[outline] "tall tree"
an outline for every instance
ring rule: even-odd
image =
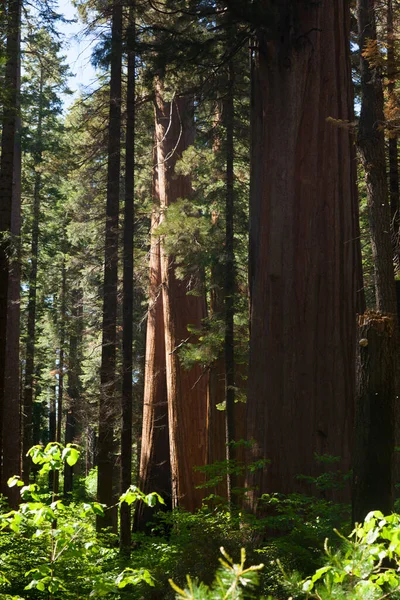
[[[160,208],[156,205],[153,209],[151,230],[152,234],[150,252],[149,305],[147,323],[144,385],[142,435],[139,476],[139,483],[141,491],[148,493],[155,491],[165,499],[167,506],[171,507],[171,480],[167,390],[166,375],[166,363],[164,329],[164,313],[163,309],[160,252],[160,239],[156,232],[160,216]],[[144,529],[152,511],[142,503],[138,508],[135,517],[135,527],[140,530]],[[156,189],[157,183],[156,166],[154,181]]]
[[[0,423],[3,419],[6,364],[6,347],[8,303],[9,265],[11,223],[12,215],[13,186],[15,170],[16,152],[16,134],[18,115],[19,74],[20,68],[20,28],[22,0],[8,0],[7,7],[7,38],[5,51],[6,59],[5,75],[4,80],[5,92],[2,122],[1,154],[0,163]],[[0,455],[3,447],[2,438],[3,434],[2,427],[0,427]],[[2,468],[0,460],[0,489],[3,489],[2,482]]]
[[[18,504],[20,496],[15,486],[11,488],[6,485],[9,478],[21,472],[20,397],[20,296],[21,270],[21,249],[20,244],[21,222],[21,119],[18,118],[15,142],[14,183],[11,222],[11,233],[13,237],[14,249],[10,262],[10,266],[8,290],[8,311],[6,345],[7,351],[6,362],[4,396],[6,400],[3,412],[2,463],[3,487],[1,491],[8,499],[10,504],[14,509]]]
[[[100,376],[101,384],[99,410],[99,421],[97,455],[98,469],[98,486],[97,493],[98,501],[110,507],[113,502],[114,437],[114,422],[116,415],[116,378],[117,310],[119,211],[121,144],[121,93],[122,43],[122,3],[118,0],[112,2],[111,27],[110,84],[108,134],[108,159],[105,242],[104,257],[103,316],[101,371]],[[97,517],[97,530],[112,527],[113,523],[111,508],[105,512],[104,517]]]
[[[134,214],[135,153],[135,52],[134,48],[135,40],[135,7],[133,3],[129,9],[127,33],[127,79],[126,102],[126,133],[125,156],[125,193],[124,216],[123,246],[123,314],[122,355],[122,414],[121,437],[121,493],[125,492],[131,484],[132,460],[132,388],[133,354],[132,348],[133,342],[133,292]],[[126,552],[130,547],[131,535],[131,518],[129,506],[123,502],[120,512],[120,548]]]
[[[186,371],[179,361],[179,350],[191,337],[187,326],[200,327],[202,320],[206,315],[205,297],[201,292],[197,295],[188,295],[193,285],[190,278],[178,279],[176,275],[174,257],[169,255],[162,239],[161,244],[161,267],[165,341],[170,453],[172,484],[172,498],[173,506],[181,506],[189,511],[201,507],[202,491],[196,488],[204,479],[202,475],[193,471],[195,466],[205,466],[207,450],[206,422],[207,406],[207,374],[198,366]],[[175,169],[177,161],[194,140],[193,109],[193,101],[189,96],[175,97],[169,102],[165,101],[161,82],[157,82],[155,111],[158,179],[161,213],[166,214],[170,206],[180,198],[190,198],[192,193],[190,177],[179,173]]]
[[[31,460],[27,453],[33,442],[32,428],[33,424],[34,372],[35,374],[35,340],[37,297],[37,284],[39,241],[40,213],[40,207],[42,180],[41,166],[43,154],[43,127],[44,105],[44,83],[45,79],[44,68],[41,66],[38,86],[38,117],[34,152],[34,166],[33,215],[31,245],[30,251],[29,294],[27,313],[27,332],[26,351],[25,378],[23,404],[23,474],[26,481],[28,481],[31,464]]]
[[[396,383],[396,373],[395,360],[397,348],[397,312],[393,262],[393,250],[391,238],[391,217],[389,193],[387,179],[384,131],[380,125],[384,120],[384,99],[376,31],[375,0],[357,0],[357,10],[360,54],[361,92],[361,106],[357,142],[365,174],[367,193],[369,224],[374,267],[376,307],[379,314],[365,314],[360,319],[362,344],[360,348],[359,373],[359,390],[357,408],[353,516],[354,520],[362,520],[373,506],[385,512],[391,512],[393,499],[392,476],[395,428],[394,407]],[[379,424],[376,419],[377,409],[379,413]],[[374,452],[370,452],[373,444]]]
[[[389,124],[389,138],[388,142],[389,150],[389,180],[390,202],[392,225],[392,232],[395,240],[394,249],[399,261],[400,257],[400,230],[399,225],[400,221],[399,212],[400,207],[399,196],[399,185],[398,152],[398,141],[396,132],[391,129]],[[388,93],[388,112],[396,111],[396,97],[395,93],[396,73],[396,62],[395,41],[393,0],[387,0],[387,73],[388,83],[387,87]]]
[[[274,28],[272,35],[257,25],[252,74],[252,159],[250,221],[250,274],[251,320],[247,415],[248,438],[255,439],[250,459],[270,459],[272,464],[250,477],[248,483],[258,487],[248,497],[252,508],[256,509],[258,494],[271,491],[282,492],[306,489],[295,477],[300,474],[317,475],[314,453],[340,456],[343,470],[350,469],[355,385],[355,354],[356,278],[359,268],[354,156],[349,128],[340,126],[353,120],[349,42],[349,3],[344,0],[296,3],[285,0],[276,5],[261,1],[254,7],[269,9]]]

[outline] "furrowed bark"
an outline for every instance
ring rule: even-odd
[[[249,504],[255,511],[259,494],[266,492],[311,492],[306,483],[295,478],[300,474],[315,476],[321,473],[314,459],[315,453],[341,456],[340,467],[346,473],[351,465],[355,386],[356,298],[359,283],[360,257],[357,233],[357,206],[354,155],[350,130],[347,124],[353,120],[351,73],[349,57],[349,6],[345,0],[314,3],[280,2],[276,9],[279,35],[269,40],[258,30],[254,51],[252,106],[252,154],[250,232],[250,271],[251,327],[247,413],[247,438],[256,440],[248,460],[269,459],[272,464],[248,477]],[[342,496],[349,500],[348,490]]]

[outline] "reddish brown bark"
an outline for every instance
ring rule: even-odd
[[[188,295],[191,285],[189,280],[178,280],[175,275],[174,258],[167,254],[161,241],[161,267],[165,332],[166,365],[172,485],[172,496],[173,506],[180,506],[191,511],[200,507],[204,491],[195,488],[205,480],[201,473],[194,471],[194,467],[206,465],[207,442],[206,433],[207,394],[208,378],[199,366],[188,370],[183,369],[179,360],[179,348],[190,336],[187,328],[189,324],[199,328],[206,312],[204,295]],[[171,103],[163,101],[161,85],[157,85],[156,94],[156,130],[159,195],[161,210],[165,211],[171,204],[180,198],[189,198],[192,194],[190,177],[175,174],[175,164],[185,150],[193,143],[194,137],[193,114],[193,102],[187,97],[174,98]]]
[[[259,31],[253,71],[252,126],[252,172],[250,246],[251,331],[247,415],[248,437],[256,440],[251,459],[266,458],[272,461],[269,467],[257,472],[247,483],[259,487],[249,495],[250,503],[255,509],[259,493],[305,491],[305,486],[295,479],[297,474],[318,475],[313,453],[341,456],[340,468],[345,472],[350,468],[355,386],[355,327],[357,279],[359,271],[359,252],[356,232],[357,206],[352,141],[349,129],[330,122],[330,118],[348,121],[353,120],[349,47],[349,8],[346,0],[333,0],[319,3],[299,3],[293,29],[286,26],[292,18],[293,2],[283,1],[277,5],[279,33],[273,40],[267,40]]]
[[[142,439],[141,450],[139,483],[141,490],[147,493],[155,491],[163,497],[169,507],[171,506],[171,480],[168,417],[168,404],[167,395],[163,305],[162,300],[160,251],[160,241],[158,236],[152,235],[150,251],[150,273],[149,306],[147,325],[145,369],[143,411]],[[143,529],[152,511],[142,503],[138,508],[135,517],[135,528]],[[152,233],[154,233],[159,223],[159,207],[154,207],[152,217]]]

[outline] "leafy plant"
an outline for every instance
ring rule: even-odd
[[[14,542],[26,541],[24,546],[37,544],[40,555],[32,554],[30,568],[24,574],[29,580],[24,590],[36,590],[47,594],[49,599],[53,600],[56,594],[66,594],[71,586],[76,587],[79,583],[74,576],[74,565],[86,565],[91,562],[98,563],[101,558],[104,567],[114,551],[101,545],[94,532],[93,522],[95,515],[103,515],[107,507],[97,502],[84,502],[78,505],[67,506],[57,496],[55,490],[51,493],[43,492],[37,483],[25,485],[17,475],[8,480],[8,485],[21,487],[21,496],[24,501],[17,510],[13,510],[0,515],[0,530],[14,536]],[[83,585],[94,596],[103,596],[125,587],[143,582],[149,585],[154,585],[152,576],[147,569],[135,569],[127,568],[120,572],[105,569],[97,573],[92,572]],[[51,442],[44,448],[39,445],[32,447],[28,453],[34,463],[41,467],[38,473],[39,479],[50,472],[60,471],[66,463],[72,467],[79,459],[79,450],[75,445],[69,444],[65,447],[58,443]],[[158,501],[164,503],[158,494],[144,494],[134,485],[121,497],[120,502],[131,504],[139,499],[152,506]],[[0,574],[0,586],[11,585],[5,574]]]
[[[249,597],[245,592],[255,587],[258,583],[258,572],[262,569],[264,565],[260,564],[256,566],[245,567],[246,554],[243,547],[241,551],[241,558],[240,563],[236,564],[221,546],[220,550],[223,556],[220,560],[221,566],[217,572],[213,583],[210,587],[203,583],[198,583],[193,581],[188,574],[187,579],[187,586],[183,590],[175,584],[172,579],[169,580],[171,587],[175,590],[177,599],[194,600],[238,600]]]
[[[308,599],[325,600],[337,599],[342,600],[372,600],[395,599],[400,598],[400,515],[394,514],[385,517],[380,511],[375,511],[368,514],[363,524],[357,525],[348,538],[339,535],[344,543],[342,550],[333,553],[326,540],[325,551],[328,559],[326,564],[301,583],[301,587],[304,597]]]

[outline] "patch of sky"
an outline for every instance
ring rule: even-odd
[[[97,77],[96,71],[91,62],[91,56],[95,40],[89,36],[85,34],[84,25],[79,21],[76,8],[73,6],[71,0],[58,0],[58,5],[57,12],[62,15],[68,21],[58,25],[58,29],[64,37],[63,53],[66,58],[66,62],[72,74],[69,79],[68,84],[73,93],[63,97],[64,110],[67,110],[80,94],[84,95],[89,93],[96,87]]]

